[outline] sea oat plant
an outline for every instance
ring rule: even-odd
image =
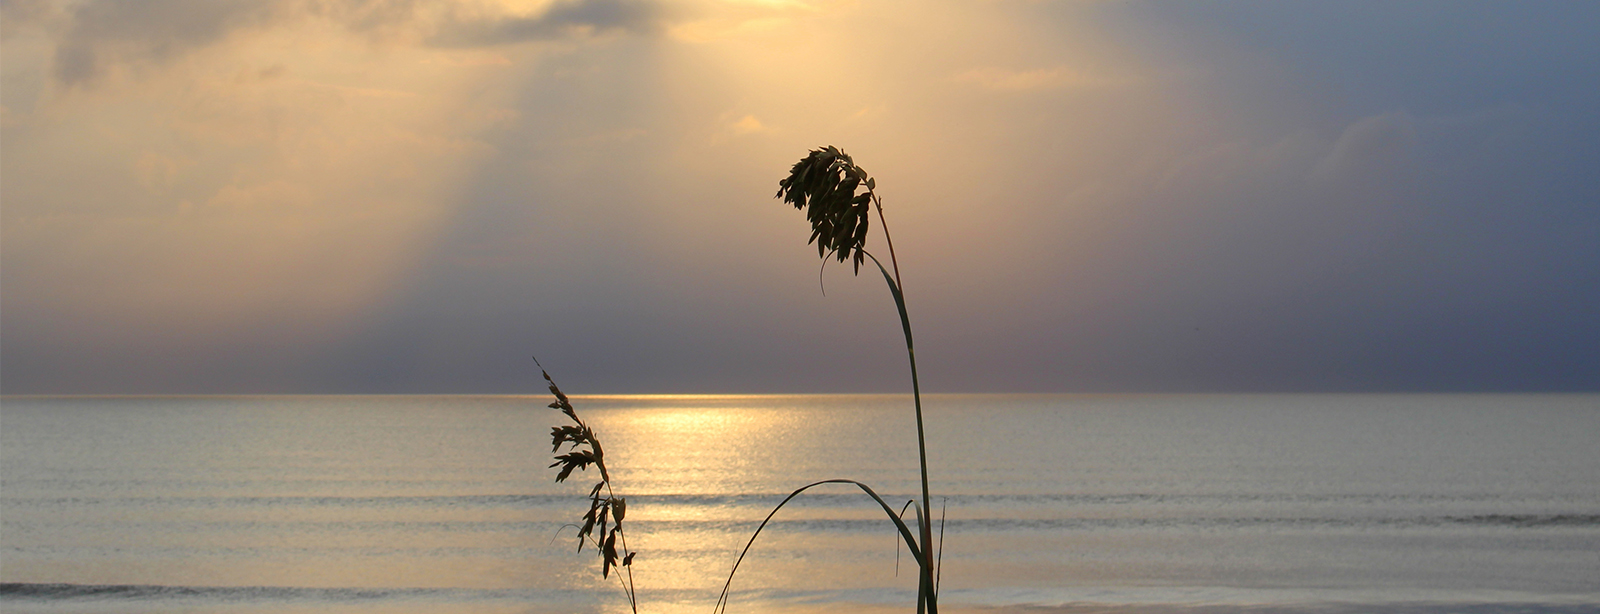
[[[589,494],[590,506],[578,531],[578,549],[580,553],[586,541],[594,545],[602,560],[602,577],[608,577],[612,568],[619,568],[619,578],[632,610],[636,614],[638,610],[632,571],[632,565],[636,553],[628,549],[623,524],[627,510],[626,499],[616,496],[605,464],[603,448],[592,428],[578,417],[568,398],[540,364],[541,372],[555,400],[548,407],[559,410],[571,420],[571,424],[552,427],[552,454],[557,454],[551,468],[561,467],[555,482],[563,482],[576,470],[586,470],[592,463],[598,470],[601,480],[594,485]],[[563,445],[569,445],[568,452],[559,454]]]
[[[853,484],[878,503],[897,530],[919,568],[917,608],[918,614],[937,614],[939,545],[933,540],[924,427],[912,332],[901,286],[898,265],[874,180],[840,149],[830,146],[812,151],[793,166],[788,177],[780,181],[777,197],[805,211],[813,229],[809,243],[816,243],[820,258],[836,257],[839,262],[852,260],[856,274],[866,259],[871,259],[883,275],[897,308],[905,335],[911,376],[917,432],[922,498],[906,503],[915,510],[919,535],[914,534],[892,507],[868,485],[851,479],[829,479],[806,485],[790,493],[760,523],[734,563],[713,611],[720,612],[727,610],[733,577],[763,529],[786,504],[807,490],[825,484]],[[549,405],[569,417],[573,424],[554,427],[551,434],[556,453],[565,444],[572,445],[568,452],[557,456],[552,468],[561,467],[556,480],[562,482],[575,470],[585,470],[590,464],[597,466],[602,478],[590,492],[590,508],[579,531],[579,551],[586,539],[600,549],[603,575],[608,575],[613,566],[625,569],[628,577],[619,576],[634,612],[638,613],[632,577],[633,552],[628,550],[622,525],[627,503],[613,494],[601,446],[592,429],[578,418],[569,401],[541,366],[541,371],[556,401]],[[877,211],[888,248],[893,273],[865,248],[872,210]],[[615,524],[607,531],[608,511]],[[598,523],[599,534],[592,532]]]
[[[854,484],[879,503],[897,529],[919,567],[917,612],[937,614],[938,557],[932,534],[926,446],[912,331],[902,290],[897,259],[884,216],[881,198],[875,193],[876,181],[839,148],[832,145],[811,151],[792,166],[788,177],[780,181],[776,197],[804,212],[813,229],[808,243],[815,244],[824,263],[831,256],[840,262],[851,261],[856,274],[866,259],[871,259],[883,275],[898,310],[906,341],[912,383],[921,479],[921,500],[907,503],[915,505],[920,541],[887,503],[868,486],[854,480],[836,479],[809,484],[793,492],[776,507],[758,527],[735,563],[718,602],[719,607],[725,611],[733,575],[758,535],[775,514],[794,497],[815,486],[831,483]],[[875,209],[882,227],[893,273],[865,248],[871,213]]]

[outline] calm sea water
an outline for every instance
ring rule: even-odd
[[[1086,612],[1600,612],[1600,395],[1218,395],[1180,396],[952,395],[929,398],[927,418],[935,513],[945,513],[942,596],[945,609]],[[627,607],[614,580],[602,580],[592,549],[577,553],[574,529],[592,477],[554,484],[547,432],[561,417],[539,397],[469,396],[5,398],[0,405],[0,605],[10,612],[623,612]],[[575,404],[601,435],[620,495],[626,495],[643,612],[709,612],[730,565],[757,522],[789,491],[811,481],[842,476],[864,481],[899,504],[917,490],[915,428],[905,396],[576,397]],[[763,534],[736,579],[731,611],[910,610],[914,602],[914,570],[875,503],[841,485],[798,500]]]

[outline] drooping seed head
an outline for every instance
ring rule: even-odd
[[[813,150],[792,166],[789,176],[780,181],[780,188],[775,196],[805,212],[813,230],[809,243],[817,244],[819,257],[835,256],[840,262],[852,260],[857,273],[866,255],[861,253],[867,234],[875,180],[853,162],[849,155],[834,146]],[[859,194],[855,193],[863,186],[867,190]]]

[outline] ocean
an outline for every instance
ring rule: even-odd
[[[1059,613],[1272,612],[1536,613],[1600,612],[1600,395],[1311,395],[932,395],[925,400],[933,509],[943,533],[940,603],[946,611]],[[579,550],[576,534],[594,471],[555,484],[548,432],[565,419],[538,396],[4,397],[0,402],[0,604],[6,612],[622,613],[629,610],[616,578],[602,578],[594,549]],[[776,395],[772,396],[578,396],[572,401],[601,438],[617,494],[628,499],[628,536],[641,612],[710,612],[734,559],[757,524],[790,491],[812,481],[842,477],[866,482],[897,508],[919,491],[914,419],[909,395]],[[762,532],[733,582],[729,612],[912,611],[916,569],[878,505],[847,486],[824,486],[796,499]]]

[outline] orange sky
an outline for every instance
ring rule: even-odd
[[[536,353],[594,392],[759,392],[898,391],[904,382],[892,304],[876,280],[831,268],[824,298],[802,215],[770,199],[778,178],[811,146],[841,145],[878,179],[898,248],[933,390],[1592,389],[1600,385],[1600,191],[1594,178],[1600,105],[1593,87],[1600,49],[1578,24],[1595,22],[1595,9],[1576,4],[1298,4],[988,1],[942,2],[575,0],[563,2],[262,0],[6,1],[3,18],[0,303],[4,392],[511,392],[536,389],[525,356]]]

